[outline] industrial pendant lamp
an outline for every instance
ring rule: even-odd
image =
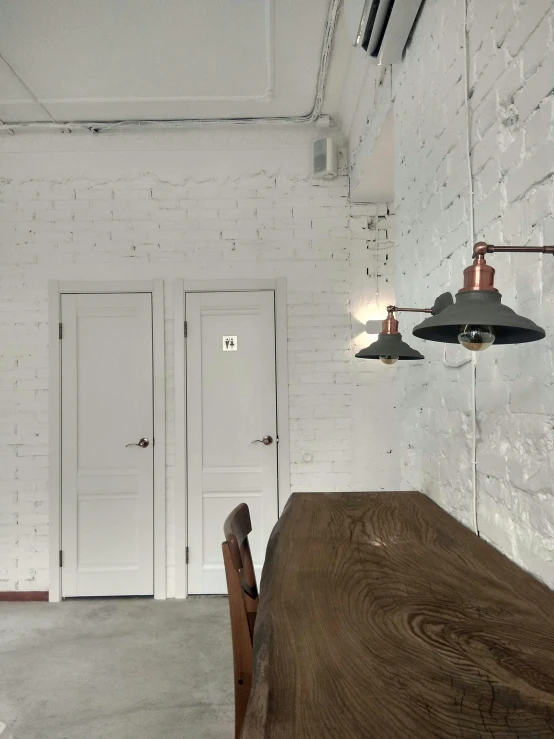
[[[440,313],[425,320],[413,329],[413,336],[434,342],[459,343],[471,351],[482,351],[494,344],[512,344],[536,341],[545,337],[545,331],[530,320],[517,314],[511,309],[501,303],[501,295],[494,286],[495,269],[486,263],[485,254],[497,252],[538,253],[554,254],[554,246],[532,247],[511,246],[501,247],[479,242],[474,247],[473,264],[464,270],[464,285],[457,294],[455,303]]]
[[[355,354],[356,358],[371,359],[378,359],[388,366],[394,364],[399,360],[423,360],[424,356],[404,342],[398,330],[398,321],[395,317],[395,312],[423,312],[435,315],[454,303],[450,293],[445,293],[436,300],[433,308],[426,309],[412,308],[402,308],[390,305],[387,308],[387,317],[382,323],[382,328],[377,340],[368,347]]]

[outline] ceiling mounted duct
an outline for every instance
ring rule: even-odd
[[[404,49],[421,4],[423,0],[345,0],[345,13],[351,39],[354,45],[363,48],[374,62],[380,65],[385,65],[401,60]]]

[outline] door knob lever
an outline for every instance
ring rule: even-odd
[[[273,437],[269,435],[268,436],[264,436],[263,439],[257,439],[252,441],[251,444],[257,443],[261,443],[267,446],[272,444],[273,442]]]
[[[126,447],[137,446],[142,448],[146,448],[148,447],[150,443],[148,439],[143,437],[137,442],[139,443],[131,443],[126,445]]]

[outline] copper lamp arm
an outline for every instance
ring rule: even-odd
[[[390,305],[392,306],[387,306],[387,312],[391,313],[394,312],[414,312],[433,313],[431,308],[427,309],[419,308],[404,308]]]
[[[519,253],[541,253],[554,255],[554,246],[498,246],[486,244],[485,242],[478,242],[473,249],[473,257],[476,258],[480,256],[483,256],[488,253],[500,252]]]

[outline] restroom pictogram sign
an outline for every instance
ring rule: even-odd
[[[223,351],[238,351],[238,343],[237,336],[229,336],[227,335],[222,337],[222,347]]]

